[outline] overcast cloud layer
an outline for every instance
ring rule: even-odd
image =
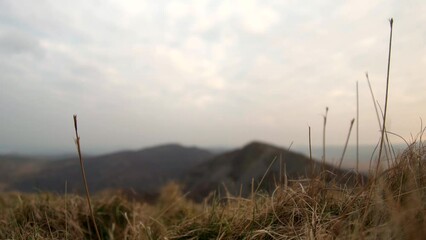
[[[368,70],[377,99],[383,107],[389,32],[389,17],[395,18],[390,92],[388,129],[409,139],[411,133],[416,134],[421,128],[420,118],[426,119],[426,27],[426,4],[423,0],[391,1],[293,1],[271,0],[256,1],[246,0],[227,1],[211,0],[176,1],[82,1],[30,1],[2,0],[0,6],[0,152],[69,152],[74,150],[72,115],[78,114],[83,147],[88,151],[110,151],[122,148],[135,148],[169,142],[203,146],[238,146],[255,139],[283,145],[308,143],[308,126],[312,126],[313,144],[321,144],[322,115],[326,106],[330,107],[327,135],[329,144],[344,144],[350,121],[356,114],[356,81],[359,81],[360,101],[360,142],[364,144],[377,143],[379,136],[379,127],[364,73]]]

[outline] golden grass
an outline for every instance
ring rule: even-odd
[[[133,201],[116,194],[98,194],[93,199],[93,210],[102,239],[422,239],[426,234],[426,167],[425,162],[426,150],[420,143],[412,145],[397,158],[393,166],[379,175],[376,181],[371,181],[363,186],[349,187],[323,182],[319,177],[303,182],[291,181],[289,185],[279,185],[271,196],[261,192],[249,199],[229,196],[223,198],[212,196],[203,203],[195,203],[186,198],[178,184],[171,183],[165,187],[156,203],[152,205],[139,201]],[[0,239],[95,239],[93,228],[84,198],[73,195],[63,196],[44,193],[32,195],[17,193],[8,193],[0,196]]]

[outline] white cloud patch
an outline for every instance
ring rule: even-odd
[[[346,1],[338,8],[337,12],[337,16],[341,19],[343,19],[349,21],[359,21],[361,20],[369,17],[368,15],[372,13],[375,10],[379,10],[378,7],[382,8],[386,8],[391,5],[386,5],[386,1],[380,0],[348,0],[350,1]]]
[[[261,4],[258,4],[262,1],[257,1],[251,0],[247,1],[241,0],[236,2],[239,2],[237,7],[241,23],[246,30],[252,33],[259,34],[265,33],[267,31],[275,24],[279,21],[279,14],[271,7],[267,7]]]

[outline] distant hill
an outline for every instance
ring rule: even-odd
[[[322,169],[322,165],[317,161],[311,160],[303,155],[261,142],[253,142],[240,149],[228,152],[218,156],[207,162],[202,163],[190,170],[190,171],[184,180],[186,188],[192,198],[199,200],[208,195],[211,191],[218,190],[223,194],[227,191],[234,195],[241,195],[245,197],[251,193],[252,187],[252,181],[254,181],[254,190],[258,187],[264,175],[265,177],[259,189],[268,191],[272,191],[283,176],[284,168],[289,179],[295,179],[307,177],[312,167],[318,171]],[[345,174],[345,171],[335,169],[332,165],[325,164],[324,169],[342,176]],[[282,169],[282,173],[280,175],[280,169]],[[349,174],[346,179],[350,176]]]
[[[41,170],[45,165],[48,161],[47,159],[43,159],[24,156],[14,155],[0,155],[0,191],[7,189],[10,185],[29,174],[33,174]]]
[[[242,148],[215,155],[209,151],[194,147],[186,147],[176,144],[170,144],[133,151],[124,151],[92,157],[84,158],[85,169],[90,190],[93,193],[101,191],[118,190],[135,197],[151,200],[155,198],[162,187],[170,181],[174,181],[182,184],[185,191],[195,200],[201,200],[213,191],[218,190],[222,195],[225,190],[234,195],[250,196],[253,180],[254,188],[266,191],[272,191],[283,178],[285,169],[288,179],[306,178],[310,172],[312,167],[318,171],[324,167],[317,161],[311,160],[303,155],[285,149],[261,142],[252,142]],[[79,161],[76,157],[56,161],[40,160],[36,161],[30,158],[16,157],[9,156],[0,158],[0,191],[22,191],[26,192],[49,191],[64,194],[66,181],[68,192],[80,193],[84,192]],[[341,170],[337,170],[333,166],[326,164],[324,169],[341,176],[345,176],[344,182],[354,175]],[[265,174],[264,181],[260,182]]]
[[[170,181],[177,181],[182,178],[183,173],[198,164],[212,157],[211,153],[205,150],[193,147],[185,147],[175,144],[169,144],[135,151],[125,151],[84,159],[85,168],[90,190],[94,192],[109,189],[122,189],[146,195],[155,195],[158,190],[166,183]],[[65,192],[65,182],[67,182],[67,190],[70,192],[83,192],[83,187],[79,163],[77,158],[51,162],[45,165],[43,169],[37,172],[28,174],[18,181],[13,182],[8,190],[31,191],[51,191],[61,193]]]

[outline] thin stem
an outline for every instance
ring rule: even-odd
[[[376,115],[380,129],[382,127],[381,124],[382,126],[379,113],[377,106],[376,101],[373,90],[372,89],[371,83],[370,81],[368,72],[365,73],[368,84],[372,98],[374,107],[375,109]]]
[[[351,121],[349,130],[346,141],[342,155],[339,163],[338,168],[341,169],[341,167],[344,157],[347,147],[350,137],[353,126],[355,119],[352,119]]]
[[[390,25],[390,32],[389,49],[388,60],[387,73],[386,90],[385,103],[382,126],[381,138],[379,152],[377,165],[376,170],[376,175],[377,173],[380,165],[381,157],[384,141],[386,120],[387,114],[388,99],[389,85],[389,76],[390,70],[391,52],[392,40],[393,26],[393,18],[389,19]]]
[[[366,76],[366,77],[369,87],[373,102],[373,103],[375,110],[379,126],[380,131],[382,131],[382,125],[380,116],[378,108],[378,104],[379,105],[376,99],[375,98],[370,81],[369,76],[367,71]],[[389,150],[388,150],[386,145],[384,146],[385,150],[386,158],[389,159],[389,154],[387,153],[391,151]],[[387,139],[388,143],[389,141],[387,135],[385,135]],[[383,113],[381,116],[383,117]],[[383,130],[386,131],[386,130],[387,129]],[[370,165],[371,167],[371,162]]]
[[[67,181],[65,181],[65,239],[67,240],[68,238],[68,216],[67,199],[68,199],[67,196]]]
[[[356,105],[357,109],[356,116],[356,172],[359,173],[359,95],[358,80],[356,83]]]
[[[387,79],[386,90],[385,107],[385,111],[383,117],[383,125],[381,133],[380,144],[379,155],[375,173],[375,176],[371,186],[370,187],[370,191],[368,191],[367,200],[368,205],[367,203],[366,209],[362,218],[362,223],[365,223],[366,221],[367,216],[370,211],[371,206],[371,202],[373,191],[375,188],[376,183],[377,185],[378,175],[378,171],[380,164],[380,159],[383,146],[384,139],[386,118],[387,106],[388,93],[389,79],[390,64],[391,52],[392,35],[393,23],[393,18],[391,18],[390,21],[390,32],[389,51],[388,60]]]
[[[396,155],[394,150],[391,144],[388,136],[388,132],[387,129],[384,129],[385,134],[385,138],[383,148],[386,157],[388,169],[390,166],[389,160],[392,160],[393,157],[394,159]],[[379,106],[379,107],[382,118],[384,115],[383,111],[379,103],[376,104]]]
[[[314,163],[312,159],[312,150],[311,135],[311,128],[312,127],[308,126],[309,132],[309,152],[311,172],[311,177],[315,176],[314,175]]]
[[[280,156],[279,167],[279,184],[281,185],[283,181],[281,180],[283,180],[282,177],[282,173],[283,169],[282,167],[283,161],[282,156],[282,152],[280,152]]]
[[[326,131],[327,117],[329,108],[327,107],[326,106],[326,111],[324,116],[323,119],[324,119],[323,126],[323,148],[322,165],[322,171],[326,170],[325,169],[326,150],[325,148],[326,144]]]
[[[75,115],[73,116],[74,122],[75,132],[77,149],[79,158],[82,176],[85,188],[87,201],[89,208],[90,213],[95,229],[98,239],[101,240],[101,239],[97,226],[93,212],[90,199],[90,195],[86,177],[85,170],[82,157],[80,145],[80,138],[78,133],[77,122],[77,115]]]

